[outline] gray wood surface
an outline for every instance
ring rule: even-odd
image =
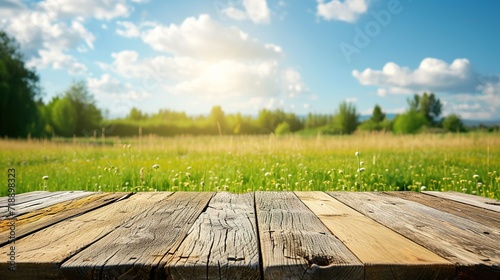
[[[66,191],[64,192],[58,192],[53,195],[47,196],[43,192],[39,197],[35,199],[31,199],[27,201],[20,203],[16,203],[14,207],[15,211],[15,215],[11,216],[7,211],[9,209],[5,208],[0,209],[0,219],[10,218],[17,217],[26,213],[41,209],[50,206],[66,201],[87,196],[92,195],[94,192],[80,191]]]
[[[386,192],[388,194],[419,203],[460,217],[465,218],[500,231],[500,214],[496,213],[496,212],[451,200],[435,196],[414,192]]]
[[[233,194],[225,192],[219,192],[212,198],[208,207],[195,222],[188,235],[179,248],[167,262],[166,268],[169,279],[260,279],[259,255],[253,193],[241,194]]]
[[[47,207],[21,215],[15,221],[16,226],[15,229],[16,237],[19,238],[55,224],[59,222],[72,217],[95,209],[113,202],[131,193],[95,193],[95,194],[66,201]],[[2,246],[9,242],[10,228],[10,224],[11,220],[7,219],[8,220],[0,220],[0,246]]]
[[[500,213],[483,206],[496,206],[496,201],[457,193],[446,193],[441,197],[432,193],[389,192],[379,193],[357,192],[262,192],[242,194],[220,193],[151,193],[121,194],[78,192],[37,192],[18,195],[17,200],[26,213],[17,216],[15,232],[17,239],[15,244],[6,244],[11,219],[0,219],[0,264],[0,279],[174,279],[434,279],[500,279]],[[7,255],[11,245],[15,246],[17,271],[13,273],[8,271]]]
[[[323,192],[294,192],[330,230],[338,238],[348,247],[365,266],[364,279],[399,279],[403,280],[410,279],[453,279],[455,275],[455,266],[450,262],[408,239],[354,210]]]
[[[422,192],[426,194],[451,200],[470,205],[497,212],[500,212],[500,201],[492,199],[474,195],[465,194],[457,192],[445,192],[427,191]]]
[[[35,192],[24,193],[15,195],[15,203],[14,208],[17,209],[21,209],[23,203],[31,202],[31,201],[48,197],[57,195],[63,193],[65,193],[65,191],[52,192],[44,191],[33,191]],[[1,197],[0,200],[0,220],[5,218],[10,214],[6,212],[9,204],[8,202],[8,198],[10,197]]]
[[[365,215],[386,226],[452,262],[458,264],[457,271],[466,280],[468,275],[473,275],[479,279],[498,279],[500,273],[500,234],[494,229],[466,219],[411,201],[381,193],[367,193],[328,192],[330,195]]]
[[[256,192],[255,197],[262,259],[263,275],[265,279],[364,279],[364,269],[361,263],[345,246],[341,241],[331,234],[329,230],[321,222],[292,192]]]
[[[84,214],[63,221],[27,236],[16,241],[16,272],[7,271],[8,264],[0,261],[0,271],[5,271],[4,277],[8,279],[63,279],[60,268],[61,263],[70,258],[107,235],[114,230],[142,213],[151,206],[167,198],[172,193],[137,193],[128,198]],[[0,255],[6,255],[10,250],[10,245],[0,246]]]
[[[18,194],[15,195],[16,204],[18,204],[37,199],[45,197],[50,196],[56,195],[57,193],[61,193],[61,191],[57,192],[39,191],[32,191],[34,192],[30,192]],[[0,197],[0,209],[1,207],[5,207],[8,203],[8,196],[4,196],[6,197]]]
[[[163,261],[164,257],[175,252],[186,235],[188,231],[208,203],[213,194],[197,192],[178,192],[169,197],[142,205],[141,210],[134,216],[107,235],[92,244],[76,255],[64,262],[61,266],[62,273],[68,279],[78,279],[98,276],[105,279],[134,277],[138,279],[148,278],[152,275],[164,276]]]

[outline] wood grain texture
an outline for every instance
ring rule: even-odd
[[[453,279],[455,275],[455,266],[448,261],[395,232],[365,216],[322,192],[295,192],[304,204],[327,226],[329,230],[347,246],[365,266],[365,279]]]
[[[41,191],[36,191],[32,192],[19,194],[16,194],[15,199],[15,204],[14,208],[22,209],[20,208],[22,208],[21,204],[28,202],[47,197],[54,196],[58,194],[64,193],[64,191],[55,192]],[[10,197],[1,197],[0,200],[0,220],[7,218],[7,217],[10,213],[7,213],[8,209],[8,198]],[[16,207],[19,206],[21,207]]]
[[[45,196],[45,194],[40,194],[43,196],[36,199],[32,199],[28,201],[20,203],[16,202],[16,204],[14,207],[15,211],[15,215],[11,216],[8,216],[7,208],[0,209],[0,218],[10,218],[17,217],[21,215],[60,203],[66,201],[87,196],[92,195],[94,192],[80,191],[69,191],[65,192],[57,192],[55,195]]]
[[[59,268],[62,262],[73,256],[93,243],[104,237],[114,230],[148,209],[153,205],[167,198],[172,193],[137,193],[128,198],[73,218],[68,219],[16,241],[16,272],[7,272],[8,263],[0,262],[0,271],[6,271],[5,276],[9,279],[59,279],[63,278]],[[9,251],[9,244],[0,248],[0,254],[5,255]]]
[[[167,198],[158,200],[144,205],[139,213],[101,239],[95,242],[78,254],[65,261],[61,266],[62,273],[68,279],[89,279],[97,277],[107,279],[134,277],[134,279],[143,279],[148,278],[158,273],[159,277],[163,278],[165,261],[162,261],[167,254],[173,254],[187,234],[188,231],[208,203],[214,193],[190,192],[178,192]]]
[[[445,192],[427,191],[422,192],[425,194],[434,196],[451,200],[481,208],[497,212],[500,212],[500,201],[492,199],[474,195],[465,194],[457,192]]]
[[[330,232],[321,222],[297,197],[293,192],[257,192],[255,196],[258,226],[261,249],[263,275],[265,279],[363,279],[364,269],[360,261],[335,237]]]
[[[179,248],[167,262],[165,267],[168,279],[260,279],[259,255],[253,193],[241,194],[233,194],[225,192],[219,192],[212,198],[206,211],[201,214],[191,229],[188,235]]]
[[[33,211],[17,217],[15,224],[16,226],[16,236],[18,239],[29,234],[31,234],[41,229],[52,225],[69,218],[95,209],[116,201],[131,193],[97,193],[95,194],[70,200],[53,205],[48,207]],[[4,245],[8,242],[9,236],[10,220],[0,220],[0,246]]]
[[[458,265],[456,269],[460,279],[498,279],[500,273],[500,235],[487,226],[417,203],[382,193],[361,193],[329,192],[330,195],[347,205],[367,216],[401,234],[437,254]]]
[[[399,197],[404,199],[413,201],[436,209],[445,212],[471,220],[492,228],[499,232],[500,232],[500,214],[496,213],[496,212],[462,203],[456,201],[443,198],[436,196],[428,195],[420,193],[408,191],[409,192],[386,192],[387,194]]]
[[[16,199],[16,204],[20,204],[29,201],[49,196],[52,196],[62,192],[61,191],[57,192],[41,191],[35,191],[31,192],[18,194],[17,193],[15,197]],[[6,197],[0,197],[0,207],[6,207],[6,206],[8,202],[8,196],[4,196]]]

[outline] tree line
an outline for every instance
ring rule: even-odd
[[[362,122],[354,103],[341,102],[333,114],[316,114],[310,113],[306,116],[301,116],[278,109],[262,109],[255,117],[239,114],[226,114],[220,106],[214,106],[208,115],[191,116],[185,113],[171,110],[161,110],[153,114],[147,114],[136,108],[132,108],[126,117],[112,120],[104,120],[102,111],[97,107],[93,96],[88,90],[84,82],[75,82],[64,92],[54,97],[46,104],[41,100],[42,90],[39,84],[39,76],[35,71],[26,67],[18,43],[0,30],[0,137],[48,137],[59,136],[64,137],[100,135],[104,133],[109,136],[131,136],[153,134],[164,136],[170,136],[183,134],[200,135],[281,134],[295,133],[350,134],[356,131],[382,131],[398,133],[416,133],[420,131],[439,131],[462,132],[466,130],[459,116],[453,114],[441,119],[442,102],[432,93],[415,94],[408,101],[408,108],[406,112],[398,115],[393,119],[388,119],[380,106],[376,105],[370,118]]]

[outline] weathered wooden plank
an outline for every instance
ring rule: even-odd
[[[455,266],[448,261],[406,238],[356,211],[323,192],[294,192],[301,200],[327,227],[339,239],[365,264],[365,279],[453,279],[455,275]]]
[[[59,267],[63,261],[73,256],[91,244],[107,235],[115,229],[137,216],[147,211],[156,204],[166,199],[172,193],[137,193],[128,198],[73,218],[68,219],[16,241],[16,272],[7,271],[8,264],[0,261],[0,271],[6,271],[5,276],[9,279],[59,279],[63,277],[60,272]],[[9,245],[0,247],[0,254],[4,255],[10,252]]]
[[[59,192],[51,196],[46,196],[38,199],[27,201],[23,203],[17,204],[14,207],[15,211],[15,215],[10,216],[6,209],[0,210],[0,217],[5,218],[10,218],[17,217],[26,213],[37,210],[57,204],[66,201],[87,196],[92,195],[94,192],[80,191],[69,191],[65,192]]]
[[[427,191],[422,192],[426,194],[455,201],[462,203],[471,205],[477,207],[497,212],[500,212],[500,200],[491,199],[479,196],[466,194],[457,192],[447,192]]]
[[[35,192],[24,193],[15,195],[15,202],[14,209],[22,209],[24,203],[25,203],[52,196],[58,195],[66,191],[51,192],[45,191],[33,191]],[[9,196],[0,197],[0,219],[5,219],[5,217],[9,215],[8,210],[8,202]]]
[[[132,276],[136,279],[146,279],[157,273],[161,277],[164,273],[165,255],[174,253],[199,215],[207,205],[213,193],[201,192],[178,192],[166,199],[159,200],[145,208],[138,214],[109,234],[91,245],[83,251],[64,262],[61,266],[62,274],[68,279],[92,278],[97,277],[107,279],[125,278]]]
[[[450,261],[457,264],[456,271],[459,279],[498,279],[500,275],[500,235],[491,228],[469,220],[417,203],[381,193],[361,193],[329,192],[330,195],[365,215],[401,234]]]
[[[62,202],[55,205],[51,206],[27,213],[18,217],[15,222],[15,233],[17,239],[59,222],[76,215],[85,213],[113,202],[131,193],[97,193],[85,197],[73,199],[68,201]],[[10,221],[12,220],[0,220],[0,246],[4,245],[9,241]]]
[[[361,263],[345,246],[341,241],[334,237],[315,215],[291,192],[257,192],[255,196],[257,217],[262,259],[263,275],[265,279],[363,279],[364,269]]]
[[[413,201],[439,210],[445,212],[471,220],[492,228],[496,228],[500,232],[500,215],[496,212],[477,207],[451,200],[445,199],[440,197],[409,191],[404,192],[386,192],[387,194],[399,197],[404,199]]]
[[[56,194],[64,192],[64,191],[55,192],[43,191],[32,191],[34,192],[30,192],[18,194],[15,195],[16,200],[16,204],[20,204],[29,201],[34,200],[45,197],[50,196],[56,195]],[[6,207],[6,206],[8,202],[8,196],[4,196],[6,197],[0,197],[0,207]]]
[[[254,203],[254,193],[240,194],[233,194],[225,192],[220,192],[212,198],[206,211],[201,214],[194,224],[187,236],[173,256],[169,258],[165,267],[168,279],[260,279],[259,255]]]

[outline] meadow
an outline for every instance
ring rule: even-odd
[[[478,133],[461,134],[422,134],[416,135],[362,134],[347,136],[208,136],[204,137],[182,136],[165,138],[150,136],[122,139],[118,138],[96,139],[12,140],[0,139],[0,165],[4,171],[5,183],[0,192],[3,197],[7,194],[7,168],[16,168],[17,193],[39,190],[56,191],[65,190],[114,191],[227,191],[240,193],[249,191],[268,190],[374,191],[408,190],[412,191],[433,190],[462,192],[500,199],[500,135],[496,133]]]

